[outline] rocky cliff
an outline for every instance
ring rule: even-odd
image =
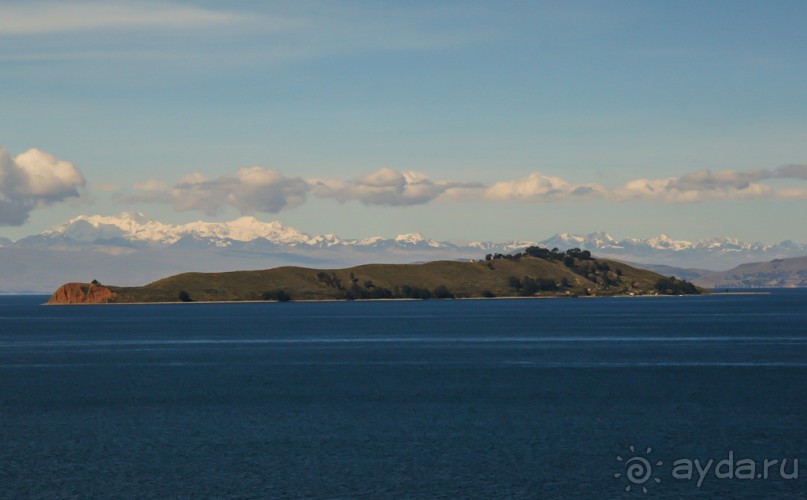
[[[75,283],[68,283],[61,286],[51,297],[47,303],[50,304],[90,304],[107,303],[113,300],[117,295],[109,289],[99,284]]]

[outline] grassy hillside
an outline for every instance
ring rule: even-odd
[[[123,288],[109,287],[117,295],[113,302],[282,300],[338,300],[402,298],[443,298],[592,295],[700,293],[690,284],[613,261],[592,258],[585,252],[552,254],[544,250],[540,257],[525,254],[488,256],[489,260],[473,262],[439,261],[422,264],[368,264],[345,269],[314,269],[299,267],[281,267],[267,270],[214,273],[185,273],[165,278],[142,287]]]
[[[741,265],[730,270],[710,273],[696,279],[698,285],[711,288],[726,287],[807,287],[807,256],[801,257],[782,259],[776,259],[772,261],[746,264]]]

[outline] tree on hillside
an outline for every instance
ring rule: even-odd
[[[655,284],[655,289],[658,293],[671,295],[694,294],[698,294],[699,292],[693,284],[684,280],[679,280],[674,277],[670,277],[668,278],[660,278]]]

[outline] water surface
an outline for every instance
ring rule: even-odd
[[[671,463],[679,458],[724,459],[728,453],[757,460],[807,457],[807,381],[807,292],[800,290],[774,290],[772,294],[697,297],[306,303],[201,304],[41,307],[42,297],[0,296],[0,490],[5,497],[277,497],[290,496],[595,497],[642,496],[642,484],[655,496],[802,497],[805,479],[730,480],[707,477],[702,484],[670,478]],[[626,470],[616,457],[629,458],[649,448],[660,483],[635,484],[613,476]]]

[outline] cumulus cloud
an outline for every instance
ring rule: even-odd
[[[569,200],[578,200],[604,197],[608,193],[605,188],[596,184],[573,184],[559,177],[547,176],[537,171],[521,179],[497,182],[483,191],[483,195],[485,199],[497,201],[531,201],[535,202]]]
[[[148,181],[136,184],[135,188],[141,190],[140,194],[124,198],[127,202],[159,202],[171,204],[177,211],[200,210],[209,215],[215,215],[228,205],[234,207],[243,213],[270,212],[275,213],[287,208],[292,208],[303,203],[310,188],[307,182],[300,178],[288,178],[276,171],[257,167],[240,168],[234,175],[225,175],[211,180],[198,172],[184,177],[170,188],[162,189],[157,181]]]
[[[314,190],[314,194],[323,198],[333,198],[341,202],[355,200],[367,205],[408,206],[427,203],[452,190],[475,188],[481,185],[474,183],[465,183],[445,181],[432,181],[424,174],[412,171],[400,172],[390,168],[382,168],[373,172],[362,175],[356,179],[348,181],[319,179],[309,181]]]
[[[84,176],[72,163],[58,159],[53,155],[37,149],[31,149],[13,158],[4,147],[0,146],[0,225],[21,225],[27,220],[32,210],[50,205],[72,197],[77,197],[85,184]]]

